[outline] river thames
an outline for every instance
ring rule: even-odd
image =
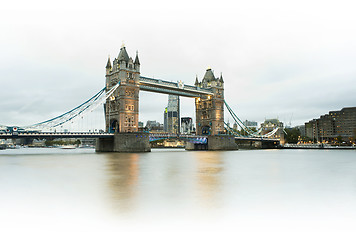
[[[92,149],[48,149],[21,148],[0,151],[0,222],[3,230],[0,234],[8,239],[122,239],[189,239],[193,238],[216,239],[238,238],[245,239],[355,239],[354,223],[356,222],[356,150],[245,150],[217,152],[200,151],[194,152],[177,149],[153,149],[151,153],[97,153]]]

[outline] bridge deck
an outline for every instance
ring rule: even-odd
[[[82,132],[50,132],[30,133],[26,133],[19,132],[15,133],[0,133],[0,139],[26,138],[50,139],[55,138],[110,138],[114,136],[114,133],[104,133]],[[162,139],[167,138],[179,138],[183,139],[194,138],[194,139],[201,138],[207,138],[207,135],[195,135],[177,134],[161,133],[163,134],[157,133],[151,133],[150,138]],[[251,141],[262,141],[277,142],[281,140],[277,139],[267,138],[247,137],[235,137],[236,140]]]
[[[43,132],[39,133],[0,133],[0,139],[24,138],[37,138],[41,139],[56,138],[105,138],[112,137],[115,135],[112,133],[100,133],[80,132],[66,132],[68,133],[60,132],[56,133],[50,132]]]

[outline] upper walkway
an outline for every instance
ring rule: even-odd
[[[181,81],[176,83],[159,79],[150,78],[141,76],[140,79],[140,90],[153,92],[169,94],[182,96],[195,98],[198,97],[206,96],[210,96],[214,95],[214,94],[211,89],[205,89],[194,86],[186,85]]]

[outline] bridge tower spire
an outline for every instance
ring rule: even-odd
[[[136,56],[134,62],[134,66],[137,71],[140,72],[140,63],[138,55],[138,51],[136,51]]]
[[[110,73],[112,69],[111,60],[110,61],[110,56],[109,54],[107,63],[106,68],[106,75],[110,74]]]

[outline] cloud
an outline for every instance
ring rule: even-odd
[[[237,1],[233,7],[229,1],[183,1],[175,4],[164,1],[107,2],[99,3],[64,1],[54,7],[41,1],[21,2],[5,3],[0,19],[0,29],[2,37],[0,41],[0,88],[0,124],[28,124],[49,118],[72,108],[89,98],[104,86],[107,55],[115,57],[118,53],[123,40],[126,44],[129,55],[133,56],[139,50],[142,75],[174,81],[182,80],[187,84],[194,84],[195,76],[202,78],[207,67],[211,66],[218,76],[222,71],[225,82],[225,95],[228,102],[241,118],[259,121],[276,116],[288,122],[292,114],[297,125],[328,112],[355,104],[354,88],[356,55],[356,21],[352,6],[346,1],[339,1],[337,5],[318,1],[301,1],[296,4],[283,1]],[[167,103],[167,96],[142,92],[140,107],[142,121],[163,119],[163,110]],[[194,104],[188,99],[182,101],[182,115],[194,115]]]

